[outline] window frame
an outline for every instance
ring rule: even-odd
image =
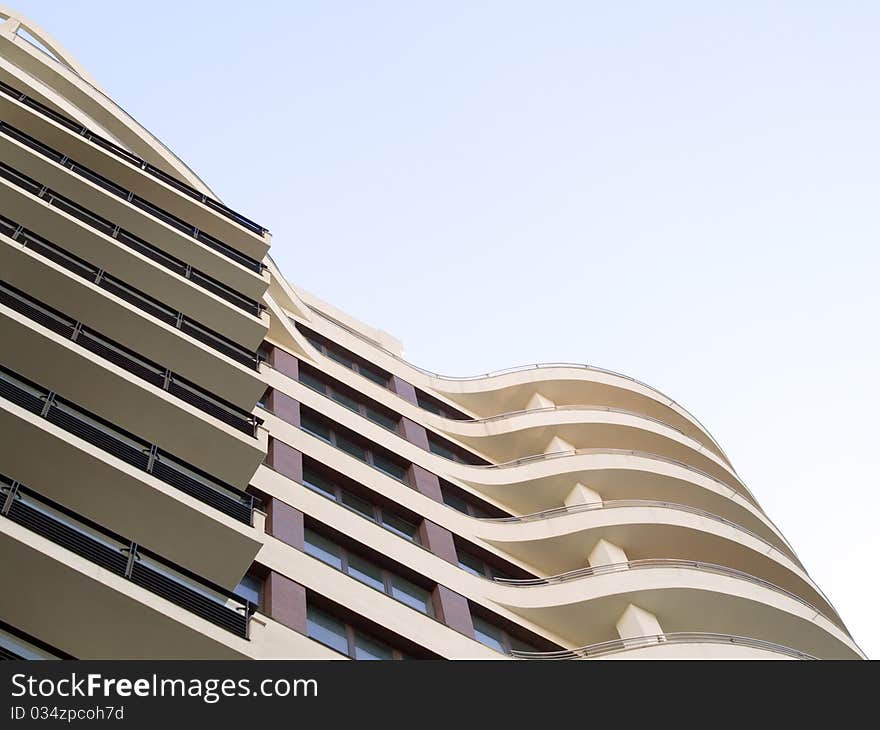
[[[302,480],[303,486],[327,498],[388,530],[399,537],[421,546],[420,528],[419,524],[415,523],[391,510],[381,506],[375,502],[342,486],[337,479],[330,478],[304,465]],[[372,508],[372,518],[346,503],[342,498],[346,494],[364,502]],[[411,538],[407,536],[400,531],[389,526],[385,519],[386,514],[390,517],[413,527],[413,534]],[[331,489],[326,489],[322,486],[312,483],[315,477],[330,484]],[[328,496],[328,492],[333,493],[332,497]]]
[[[346,433],[340,433],[341,430],[348,431],[351,430],[341,426],[325,416],[309,408],[303,407],[300,414],[300,429],[320,439],[347,454],[370,466],[393,479],[411,487],[409,479],[409,467],[402,466],[392,455],[389,457],[385,455],[385,449],[373,444],[367,439],[352,431],[350,436]],[[377,465],[375,457],[376,453],[402,469],[403,476],[399,477]],[[317,422],[322,422],[329,434],[329,439],[305,426],[307,420],[314,420],[313,416],[317,418]],[[341,446],[339,442],[340,437],[365,451],[365,458],[361,459],[350,451]]]
[[[391,652],[391,660],[403,660],[408,658],[401,650],[370,633],[335,615],[324,607],[308,600],[306,609],[307,623],[306,636],[320,644],[347,656],[353,660],[368,660],[363,658],[359,659],[356,654],[357,648],[356,642],[359,635],[371,642],[387,647]],[[347,651],[343,653],[340,649],[318,639],[309,632],[309,626],[315,620],[308,615],[312,612],[316,612],[337,622],[342,625],[347,646]]]
[[[433,590],[424,587],[346,546],[316,530],[306,527],[304,531],[304,552],[325,564],[341,572],[364,585],[383,593],[390,598],[403,604],[432,619],[436,619],[436,611],[433,600]],[[340,567],[325,561],[308,550],[310,534],[325,542],[329,542],[337,548],[339,552]],[[421,611],[411,603],[397,597],[394,592],[397,583],[401,581],[418,589],[425,592],[425,611]],[[352,569],[365,574],[367,572],[351,566],[352,558],[362,562],[373,568],[378,570],[381,577],[382,589],[359,578],[351,573]]]
[[[514,636],[506,629],[492,622],[484,616],[472,611],[472,619],[474,626],[474,640],[490,649],[497,651],[495,647],[484,642],[477,638],[477,621],[481,622],[500,633],[501,637],[501,644],[503,648],[503,654],[510,656],[516,651],[533,651],[538,652],[540,650],[529,642]],[[512,641],[514,640],[529,648],[525,649],[514,649]]]
[[[338,344],[333,343],[322,336],[295,323],[297,328],[311,345],[323,355],[372,382],[388,390],[391,379],[391,375]]]
[[[297,379],[299,383],[319,393],[338,404],[359,415],[373,423],[393,433],[400,433],[399,427],[401,416],[379,404],[371,405],[363,401],[365,396],[343,384],[341,388],[335,384],[334,379],[322,372],[304,363],[300,363],[298,370]],[[394,423],[393,427],[371,415],[376,414],[381,418]]]

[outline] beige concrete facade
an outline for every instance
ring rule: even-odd
[[[852,659],[864,657],[836,611],[706,428],[680,404],[638,380],[595,367],[572,364],[535,365],[461,379],[428,372],[403,360],[401,342],[295,287],[269,258],[269,231],[223,205],[188,166],[113,102],[55,39],[11,10],[0,8],[0,431],[0,578],[17,590],[0,592],[0,656],[59,656],[81,658],[431,658],[505,660],[679,659]]]

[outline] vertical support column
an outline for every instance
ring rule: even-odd
[[[277,371],[295,380],[298,380],[298,367],[299,361],[295,356],[274,345],[269,355],[269,364]]]
[[[554,402],[537,392],[535,392],[531,397],[526,406],[525,410],[534,410],[546,408],[551,408],[555,406]]]
[[[616,628],[621,639],[634,639],[644,637],[662,636],[663,631],[655,615],[630,603],[617,622]]]
[[[263,609],[270,618],[302,634],[307,634],[307,610],[306,591],[304,587],[277,572],[270,571],[264,583],[263,594]]]
[[[438,476],[415,464],[410,465],[409,482],[419,493],[423,494],[433,500],[441,503],[443,502],[442,493]]]
[[[434,606],[437,618],[451,628],[469,637],[474,639],[474,627],[469,604],[466,598],[444,586],[438,584],[433,593]]]
[[[416,392],[414,386],[403,380],[398,375],[392,375],[389,384],[389,389],[396,393],[405,400],[415,405],[418,404]]]
[[[301,550],[305,548],[304,539],[304,517],[302,512],[274,497],[270,497],[267,501],[266,533],[293,547]]]
[[[266,462],[272,469],[293,480],[301,483],[303,476],[303,466],[302,453],[276,438],[270,436]]]
[[[407,441],[427,451],[430,448],[426,429],[421,425],[404,416],[400,421],[400,427],[401,433]]]
[[[600,503],[603,501],[601,497],[598,493],[581,483],[576,483],[564,500],[564,506],[569,507],[574,507],[579,505]]]
[[[457,553],[452,533],[448,530],[425,518],[419,528],[419,536],[421,544],[427,548],[434,554],[455,565],[458,565]]]
[[[629,562],[627,556],[622,548],[601,538],[596,544],[589,556],[588,561],[591,567],[606,565],[610,565]]]
[[[267,410],[286,422],[298,427],[300,424],[300,403],[287,395],[273,388],[270,392],[266,404]]]
[[[471,638],[475,637],[469,603],[466,598],[444,586],[437,585],[432,596],[437,617],[448,626]],[[436,555],[457,566],[458,560],[452,532],[426,519],[420,524],[419,535],[421,543]],[[435,501],[443,503],[439,477],[413,463],[410,468],[410,482],[417,491]],[[400,423],[401,433],[406,440],[425,450],[429,450],[427,431],[423,426],[403,416]],[[392,391],[414,405],[418,404],[415,387],[393,374],[388,386]]]
[[[558,452],[570,451],[575,450],[575,447],[570,443],[558,436],[554,436],[548,443],[543,452],[545,454],[550,454]]]

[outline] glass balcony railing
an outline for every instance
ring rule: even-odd
[[[35,111],[94,143],[98,146],[150,175],[159,179],[189,197],[204,204],[212,210],[258,235],[263,237],[269,232],[265,228],[221,203],[199,192],[193,188],[105,138],[89,130],[76,122],[17,90],[5,83],[0,82],[0,92],[16,100]]]
[[[216,333],[157,300],[43,238],[25,229],[10,219],[0,216],[0,231],[22,245],[81,277],[112,293],[141,310],[177,328],[233,360],[253,369],[258,369],[257,354]],[[0,176],[4,172],[0,162]]]
[[[6,368],[0,366],[0,396],[54,424],[132,466],[149,474],[204,503],[246,524],[252,525],[255,497],[218,480],[138,437],[96,416]]]
[[[10,285],[0,282],[0,303],[12,309],[58,334],[73,341],[93,353],[177,397],[189,404],[248,435],[255,436],[258,425],[263,421],[250,413],[214,395],[165,368],[94,331],[64,314],[42,303]]]
[[[0,475],[0,515],[107,570],[128,580],[206,620],[242,638],[248,638],[249,619],[255,608],[251,602],[176,565],[138,544],[122,537],[26,487],[4,475]]]

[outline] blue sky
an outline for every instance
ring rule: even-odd
[[[46,2],[19,0],[14,6],[61,40],[116,100],[190,164],[226,202],[273,230],[273,256],[293,282],[403,340],[409,360],[433,370],[459,376],[535,361],[577,361],[613,368],[647,381],[681,402],[708,426],[870,656],[880,656],[873,604],[880,596],[872,565],[877,549],[880,387],[879,288],[880,98],[876,91],[880,5],[854,2],[445,2],[252,2],[245,5],[220,2]]]

